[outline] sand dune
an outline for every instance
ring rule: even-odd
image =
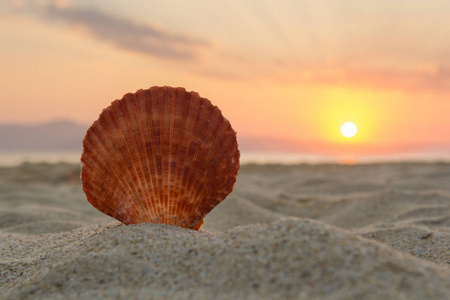
[[[78,177],[79,167],[72,165],[26,164],[16,168],[0,168],[0,294],[6,299],[29,298],[79,299],[108,298],[163,299],[171,298],[230,299],[292,298],[303,299],[447,299],[450,292],[450,164],[438,163],[419,164],[405,163],[350,166],[328,165],[269,166],[247,165],[242,167],[234,192],[206,217],[201,231],[197,232],[169,226],[149,224],[125,226],[95,210],[85,199]]]
[[[413,299],[444,298],[450,289],[450,270],[416,259],[378,243],[358,237],[349,232],[319,222],[302,219],[293,219],[274,222],[269,224],[244,226],[219,234],[192,231],[173,227],[148,224],[125,226],[115,223],[88,227],[71,233],[79,238],[69,244],[59,244],[68,237],[52,236],[53,246],[41,242],[32,246],[46,248],[28,254],[25,264],[32,276],[15,278],[17,287],[7,296],[12,298],[57,297],[63,298],[78,297],[85,298],[125,296],[133,298],[146,298],[149,294],[156,298],[245,298],[258,299],[262,297],[281,298],[306,298],[317,297],[333,299],[344,297],[378,299],[383,297]]]
[[[358,232],[361,236],[377,240],[403,252],[408,253],[417,257],[448,267],[450,264],[450,228],[438,229],[431,229],[426,227],[410,226],[390,226],[387,228],[381,228],[366,230],[362,230]]]

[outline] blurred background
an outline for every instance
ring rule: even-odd
[[[196,91],[219,107],[237,132],[243,162],[332,162],[351,163],[375,160],[448,160],[450,156],[450,62],[450,4],[447,0],[367,1],[334,0],[322,1],[255,1],[247,0],[213,1],[21,0],[0,0],[0,165],[16,164],[26,160],[64,161],[79,162],[82,137],[103,108],[126,93],[157,85],[183,86],[189,91]],[[345,122],[352,122],[358,130],[349,138],[341,128]]]

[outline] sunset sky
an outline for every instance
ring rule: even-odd
[[[141,0],[15,1],[1,0],[0,8],[0,123],[32,123],[66,119],[85,124],[91,124],[105,106],[126,93],[156,85],[182,86],[209,99],[222,110],[240,136],[278,138],[309,148],[310,152],[332,154],[348,152],[373,154],[407,150],[450,146],[450,4],[449,0],[363,1],[330,0],[326,1],[246,1],[145,1]],[[353,138],[346,138],[340,132],[340,126],[347,121],[355,123],[359,130]]]

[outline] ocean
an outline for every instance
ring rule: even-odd
[[[295,164],[306,163],[310,164],[329,163],[351,164],[360,163],[395,162],[413,161],[428,162],[450,162],[450,153],[400,153],[383,155],[359,157],[345,156],[337,157],[311,154],[271,152],[241,152],[241,164],[255,163],[262,164]],[[26,162],[31,163],[58,163],[62,162],[71,163],[80,163],[81,152],[0,152],[0,166],[16,166]]]

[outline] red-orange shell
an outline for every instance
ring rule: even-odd
[[[81,179],[87,199],[94,207],[126,224],[147,223],[162,223],[194,229],[199,229],[205,216],[232,191],[239,168],[239,152],[235,132],[228,121],[222,115],[221,111],[207,99],[200,97],[196,92],[188,92],[183,88],[166,87],[156,87],[127,94],[120,100],[116,100],[101,113],[99,117],[88,130],[83,142],[83,146]]]

